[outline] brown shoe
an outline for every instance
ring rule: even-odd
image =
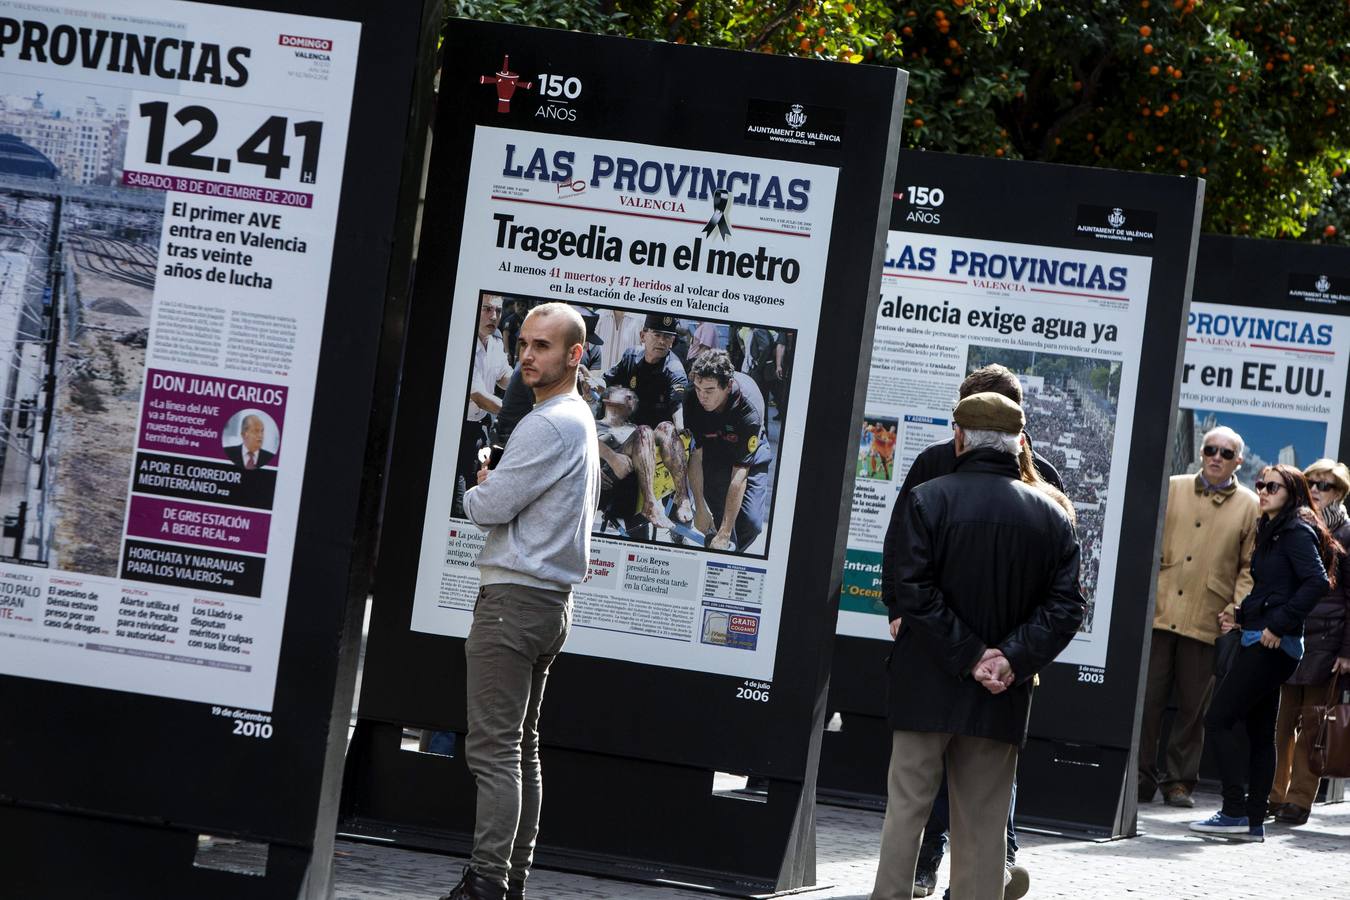
[[[1275,814],[1275,819],[1281,823],[1295,826],[1306,824],[1310,815],[1310,809],[1301,807],[1294,804],[1284,804]]]
[[[1190,791],[1181,786],[1177,785],[1168,788],[1165,792],[1164,801],[1168,806],[1187,808],[1194,808],[1195,804]]]

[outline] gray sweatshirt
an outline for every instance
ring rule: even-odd
[[[517,424],[498,464],[484,482],[466,492],[463,503],[466,514],[473,523],[489,531],[478,561],[482,584],[508,583],[565,592],[584,580],[588,569],[590,534],[599,497],[600,475],[595,420],[589,407],[576,392],[568,392],[538,405]]]

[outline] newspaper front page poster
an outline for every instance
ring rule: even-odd
[[[1240,433],[1246,446],[1243,462],[1235,476],[1250,489],[1265,466],[1284,462],[1302,469],[1321,457],[1338,458],[1347,379],[1347,350],[1350,346],[1350,323],[1338,306],[1350,298],[1346,279],[1313,274],[1303,277],[1304,285],[1290,284],[1289,298],[1306,300],[1307,309],[1298,311],[1193,301],[1187,318],[1187,339],[1171,475],[1199,472],[1204,435],[1215,427],[1226,426]]]
[[[643,497],[623,493],[624,480],[603,495],[592,539],[589,575],[574,591],[574,620],[566,652],[752,679],[772,680],[801,455],[805,398],[817,336],[838,171],[830,167],[661,146],[479,126],[476,131],[419,564],[412,630],[466,637],[478,586],[475,562],[485,537],[457,508],[455,493],[474,483],[472,454],[466,464],[461,450],[492,419],[473,401],[511,383],[513,347],[492,333],[497,324],[508,338],[534,304],[556,300],[573,304],[592,320],[600,345],[588,346],[591,393],[603,438],[620,450],[636,426],[691,425],[701,414],[686,370],[701,352],[725,351],[733,362],[751,430],[740,436],[727,424],[727,440],[741,439],[752,477],[742,508],[756,508],[749,524],[738,521],[729,547],[678,515],[674,474],[661,467],[652,490],[661,514],[644,516]],[[726,495],[715,486],[729,474],[706,454],[702,475],[710,506]],[[627,411],[599,401],[602,392],[629,387],[643,400]],[[644,381],[658,368],[668,389],[657,397]]]
[[[271,709],[282,635],[360,36],[357,23],[179,2],[74,0],[58,5],[0,2],[0,345],[7,363],[0,367],[0,673],[154,695],[265,712]]]
[[[857,472],[837,630],[839,634],[890,641],[887,610],[881,598],[882,550],[891,512],[910,465],[925,446],[952,439],[951,414],[960,382],[974,369],[996,362],[1014,370],[1023,385],[1027,432],[1036,451],[1054,465],[1077,512],[1077,532],[1082,548],[1082,588],[1089,606],[1080,632],[1056,661],[1097,668],[1105,665],[1111,619],[1112,591],[1126,482],[1124,466],[1110,464],[1128,457],[1151,268],[1149,257],[894,231],[889,234],[864,417],[857,425]]]

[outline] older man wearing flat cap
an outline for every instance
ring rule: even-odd
[[[952,815],[952,900],[987,900],[1004,896],[1006,821],[1018,751],[1025,738],[1034,675],[1052,661],[1075,636],[1086,608],[1079,586],[1079,549],[1068,501],[1044,481],[1025,482],[1017,464],[1025,418],[1020,407],[1004,395],[988,392],[964,398],[954,409],[956,471],[918,486],[906,496],[895,526],[897,550],[887,579],[893,588],[886,597],[895,643],[890,654],[888,718],[894,731],[879,867],[872,900],[908,900],[912,895],[921,834],[946,764]]]

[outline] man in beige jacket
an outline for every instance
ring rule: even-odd
[[[1190,808],[1203,748],[1203,720],[1212,696],[1214,643],[1220,633],[1219,616],[1247,597],[1252,585],[1250,566],[1259,509],[1257,495],[1237,482],[1234,474],[1243,461],[1244,440],[1230,428],[1218,427],[1203,436],[1201,470],[1195,475],[1172,476],[1169,485],[1138,761],[1138,801],[1151,802],[1159,786],[1168,805]],[[1175,687],[1178,708],[1165,752],[1159,752],[1159,736],[1162,714]]]

